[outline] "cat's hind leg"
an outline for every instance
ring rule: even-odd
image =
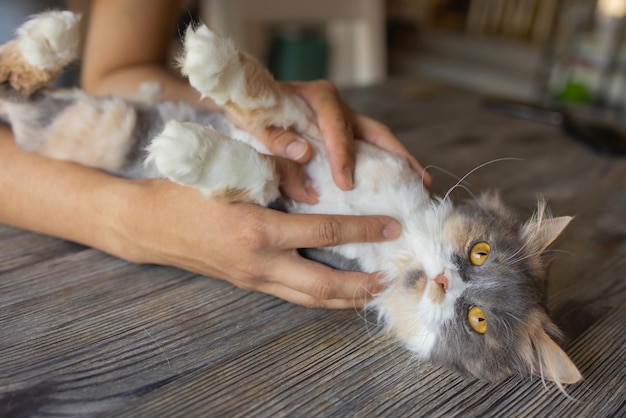
[[[226,200],[230,202],[248,202],[266,206],[279,197],[279,180],[272,157],[258,153],[251,146],[229,138],[212,128],[189,122],[180,122],[173,120],[167,123],[162,133],[153,140],[147,148],[148,154],[146,164],[153,164],[159,174],[175,182],[199,188],[205,195]]]
[[[49,11],[34,16],[20,26],[17,31],[17,38],[5,44],[0,47],[0,88],[6,97],[12,92],[17,96],[26,97],[43,87],[59,75],[61,70],[78,57],[80,40],[79,25],[80,15],[67,11]]]
[[[67,11],[49,11],[31,17],[17,29],[17,38],[0,47],[0,118],[11,125],[15,141],[24,150],[34,152],[57,159],[71,161],[123,175],[130,175],[126,168],[131,166],[132,148],[140,127],[149,128],[149,121],[158,128],[162,128],[162,120],[146,116],[150,111],[140,112],[136,106],[120,98],[110,97],[92,97],[79,90],[58,90],[44,88],[70,63],[78,57],[80,38],[79,27],[80,15]]]

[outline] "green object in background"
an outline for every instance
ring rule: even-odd
[[[558,95],[558,100],[571,103],[587,104],[591,103],[592,99],[592,95],[588,87],[584,83],[574,80],[569,80],[562,88]]]
[[[276,36],[271,43],[269,57],[269,69],[277,80],[301,80],[303,81],[327,78],[327,68],[329,47],[327,42],[319,31],[311,30],[300,30],[282,34]]]

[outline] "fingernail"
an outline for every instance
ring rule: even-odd
[[[402,231],[402,226],[396,221],[389,221],[385,226],[383,230],[383,237],[387,239],[394,239],[399,237]]]
[[[351,188],[354,186],[354,183],[352,171],[349,167],[344,167],[343,171],[343,175],[347,185]]]
[[[285,151],[285,156],[292,160],[298,160],[304,156],[307,151],[308,147],[307,142],[301,139],[297,139],[286,146]]]

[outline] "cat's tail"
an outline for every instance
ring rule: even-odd
[[[65,66],[77,59],[79,52],[80,37],[79,24],[81,16],[69,11],[48,11],[33,16],[19,27],[16,33],[17,37],[5,44],[0,46],[0,98],[18,101],[28,97],[38,90],[44,87],[57,76]]]
[[[204,24],[195,28],[189,27],[185,36],[184,51],[179,60],[182,73],[188,77],[190,83],[204,97],[208,97],[221,106],[227,109],[232,117],[237,118],[239,123],[248,130],[254,132],[269,127],[291,128],[302,133],[319,137],[313,113],[301,97],[286,92],[260,63],[246,53],[239,51],[232,40],[220,37],[208,29]]]

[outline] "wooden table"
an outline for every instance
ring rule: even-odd
[[[174,268],[130,264],[86,247],[0,225],[0,416],[233,416],[237,415],[350,416],[626,416],[626,159],[598,155],[562,134],[554,127],[509,118],[484,111],[477,96],[413,82],[397,81],[379,87],[345,92],[351,104],[389,124],[422,161],[462,175],[484,162],[505,157],[522,158],[492,163],[468,177],[472,193],[498,188],[509,202],[532,209],[538,193],[546,196],[555,215],[577,215],[557,247],[560,252],[550,271],[549,304],[555,319],[571,338],[566,350],[585,376],[585,382],[567,388],[574,401],[539,381],[513,377],[498,385],[465,379],[449,371],[413,360],[408,352],[387,338],[369,318],[356,311],[309,310],[262,294],[252,293]],[[442,194],[457,180],[435,169],[435,193]],[[469,196],[461,190],[455,198]]]

